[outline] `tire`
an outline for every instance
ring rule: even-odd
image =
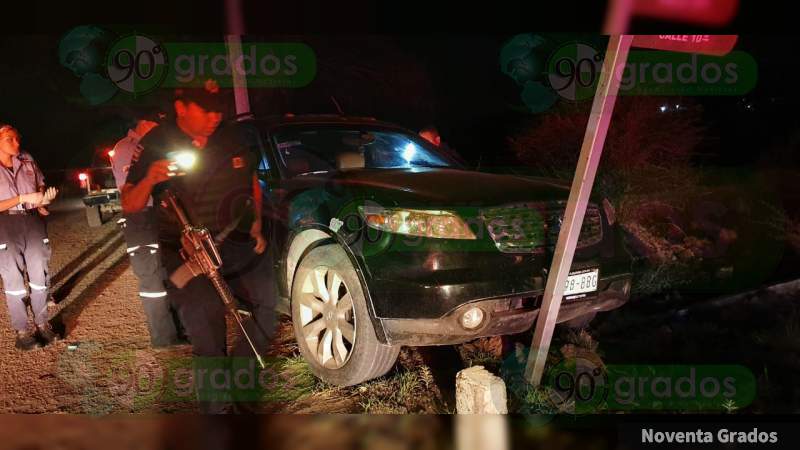
[[[101,211],[100,206],[92,206],[90,207],[88,206],[85,208],[87,221],[90,227],[98,227],[102,225],[102,215]]]
[[[578,331],[587,328],[591,322],[596,316],[598,312],[590,312],[592,313],[585,314],[563,322],[563,325],[570,329]]]
[[[387,346],[378,341],[368,313],[366,298],[358,276],[345,251],[337,244],[319,246],[312,250],[301,260],[294,278],[292,289],[291,314],[296,338],[301,353],[316,376],[327,383],[339,386],[351,386],[384,375],[393,367],[400,350],[400,346]]]

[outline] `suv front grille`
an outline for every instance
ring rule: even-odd
[[[553,201],[549,202],[540,202],[518,203],[497,207],[481,209],[481,216],[492,239],[499,251],[506,253],[527,253],[542,252],[546,248],[552,252],[556,244],[566,206],[566,201]],[[580,249],[594,245],[602,241],[602,220],[598,206],[590,203],[587,208],[576,249]]]

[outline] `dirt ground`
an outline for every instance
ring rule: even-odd
[[[113,218],[97,229],[88,227],[81,206],[73,199],[55,207],[47,222],[53,253],[51,264],[52,291],[56,304],[48,308],[55,328],[63,334],[63,339],[46,347],[28,352],[16,350],[6,307],[0,309],[0,413],[64,413],[98,415],[121,413],[190,413],[198,411],[191,397],[167,395],[163,376],[190,362],[191,348],[187,345],[158,350],[150,348],[143,310],[137,295],[137,282],[130,268],[123,239]],[[358,387],[340,388],[326,385],[315,378],[298,353],[290,322],[283,318],[271,347],[265,350],[278,382],[272,392],[260,392],[261,398],[250,398],[253,412],[315,413],[320,412],[430,413],[445,412],[450,408],[437,387],[430,370],[415,349],[403,350],[397,366],[386,376]]]
[[[51,291],[58,304],[48,307],[54,327],[64,334],[64,339],[44,348],[22,353],[14,348],[14,332],[10,329],[7,308],[0,308],[0,383],[4,391],[0,399],[0,412],[44,413],[63,412],[93,414],[118,410],[114,405],[123,404],[124,392],[115,391],[108,383],[94,386],[91,365],[102,363],[105,354],[111,357],[113,352],[122,348],[134,350],[143,361],[152,357],[143,312],[137,296],[136,281],[129,267],[124,242],[113,220],[98,228],[88,228],[82,209],[65,208],[53,212],[48,219],[48,230],[53,251],[51,263]]]

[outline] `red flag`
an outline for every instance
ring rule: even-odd
[[[634,0],[633,15],[649,17],[671,21],[690,23],[709,26],[720,26],[727,25],[737,13],[739,4],[738,0]]]

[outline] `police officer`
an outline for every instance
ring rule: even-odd
[[[266,249],[266,242],[261,229],[261,193],[255,178],[256,157],[224,127],[220,128],[224,107],[218,87],[213,81],[208,81],[203,88],[177,90],[174,105],[176,116],[175,123],[161,124],[140,141],[141,157],[131,166],[122,194],[123,210],[128,214],[143,210],[151,196],[157,200],[166,187],[181,201],[193,224],[205,226],[218,240],[227,235],[219,246],[223,264],[223,275],[229,277],[246,272]],[[225,309],[214,288],[206,277],[194,277],[183,289],[178,289],[168,282],[169,297],[177,309],[193,348],[195,372],[194,381],[196,388],[205,380],[205,386],[209,386],[208,374],[203,372],[203,362],[227,356]],[[180,244],[180,229],[172,214],[165,213],[164,205],[159,202],[159,244],[164,266],[170,274],[182,264],[179,254]],[[258,347],[263,349],[272,326],[271,300],[263,307],[255,307],[253,319],[245,322]],[[194,167],[178,177],[174,168],[174,152],[187,152],[197,155]],[[199,396],[201,411],[209,413],[230,412],[228,401],[208,402]],[[268,289],[256,289],[263,292],[274,289],[270,271],[249,272],[269,284]],[[246,356],[247,344],[240,338],[233,350],[233,355]]]
[[[160,260],[157,225],[152,196],[142,211],[125,214],[120,223],[126,240],[128,253],[134,273],[139,281],[139,295],[146,316],[152,347],[164,347],[180,343],[164,283],[164,272]],[[138,142],[157,125],[160,118],[157,112],[139,119],[134,128],[128,131],[127,136],[119,141],[113,149],[111,160],[116,185],[121,190],[124,185],[131,163],[138,159],[141,149]]]
[[[418,135],[436,147],[438,151],[460,164],[466,166],[467,162],[459,153],[442,141],[441,136],[437,128],[433,125],[429,125],[420,130]]]
[[[29,350],[39,346],[34,334],[27,326],[28,316],[24,299],[28,294],[25,282],[25,272],[27,271],[31,307],[39,337],[47,344],[57,338],[48,321],[47,304],[49,280],[48,267],[51,251],[44,221],[40,216],[49,214],[44,206],[55,198],[57,191],[53,188],[45,189],[44,177],[30,154],[20,151],[20,135],[14,127],[0,123],[0,202],[0,275],[2,279],[12,327],[17,331],[16,348],[23,350]]]

